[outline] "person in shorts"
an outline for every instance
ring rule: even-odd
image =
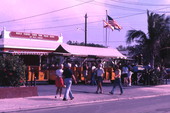
[[[103,79],[104,69],[102,68],[102,64],[99,64],[97,70],[96,69],[97,82],[97,89],[96,93],[99,94],[97,93],[103,93],[102,85]],[[99,91],[100,89],[100,92]]]
[[[59,98],[62,98],[61,96],[62,94],[62,89],[64,86],[63,75],[62,77],[63,71],[63,64],[60,64],[58,69],[56,71],[56,79],[55,84],[57,88],[56,93],[55,99],[56,97],[57,99],[58,97],[58,93],[60,97]]]
[[[128,77],[129,69],[126,63],[122,68],[122,77],[124,86],[128,86]]]

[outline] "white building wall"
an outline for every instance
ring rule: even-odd
[[[3,30],[2,33],[2,38],[0,40],[0,47],[9,48],[24,49],[28,49],[43,50],[48,50],[53,51],[57,48],[59,44],[63,43],[63,37],[61,36],[59,36],[59,40],[56,41],[52,40],[33,39],[25,38],[14,37],[10,37],[10,31]]]

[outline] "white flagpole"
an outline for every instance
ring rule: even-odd
[[[107,47],[108,46],[107,43],[108,42],[107,37],[107,26],[106,29],[106,39],[105,46]],[[107,11],[106,9],[106,11],[106,22],[108,22],[107,14],[108,16]]]

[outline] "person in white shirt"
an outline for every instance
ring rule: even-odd
[[[57,96],[59,93],[60,95],[59,99],[60,98],[63,98],[61,97],[62,93],[62,89],[64,86],[63,75],[62,77],[63,73],[63,64],[60,64],[58,69],[56,71],[56,79],[55,84],[57,88],[56,93],[56,94],[55,98],[59,98]]]
[[[103,93],[102,87],[103,75],[105,73],[103,67],[102,69],[102,64],[99,64],[97,70],[96,69],[97,79],[97,89],[96,93],[99,94],[97,93]],[[100,89],[100,92],[99,91]]]
[[[128,86],[128,76],[129,70],[127,65],[125,64],[122,68],[122,72],[123,84],[126,86]]]
[[[129,69],[128,76],[129,84],[127,85],[131,86],[132,82],[132,78],[131,80],[133,72],[130,70]]]

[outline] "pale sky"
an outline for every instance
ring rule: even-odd
[[[87,12],[88,17],[87,34],[87,43],[92,43],[105,45],[106,41],[106,35],[105,28],[103,28],[103,22],[106,18],[106,9],[109,16],[116,20],[118,24],[124,28],[120,32],[115,30],[115,31],[108,30],[108,46],[114,48],[118,47],[120,45],[126,46],[126,35],[127,31],[133,29],[145,31],[147,34],[147,18],[146,9],[150,10],[160,14],[166,14],[168,17],[170,13],[170,0],[0,0],[0,6],[1,10],[0,13],[0,31],[4,27],[9,31],[13,31],[28,32],[53,35],[58,35],[62,34],[64,38],[64,43],[70,40],[80,42],[84,42],[84,21],[85,21],[84,17]]]

